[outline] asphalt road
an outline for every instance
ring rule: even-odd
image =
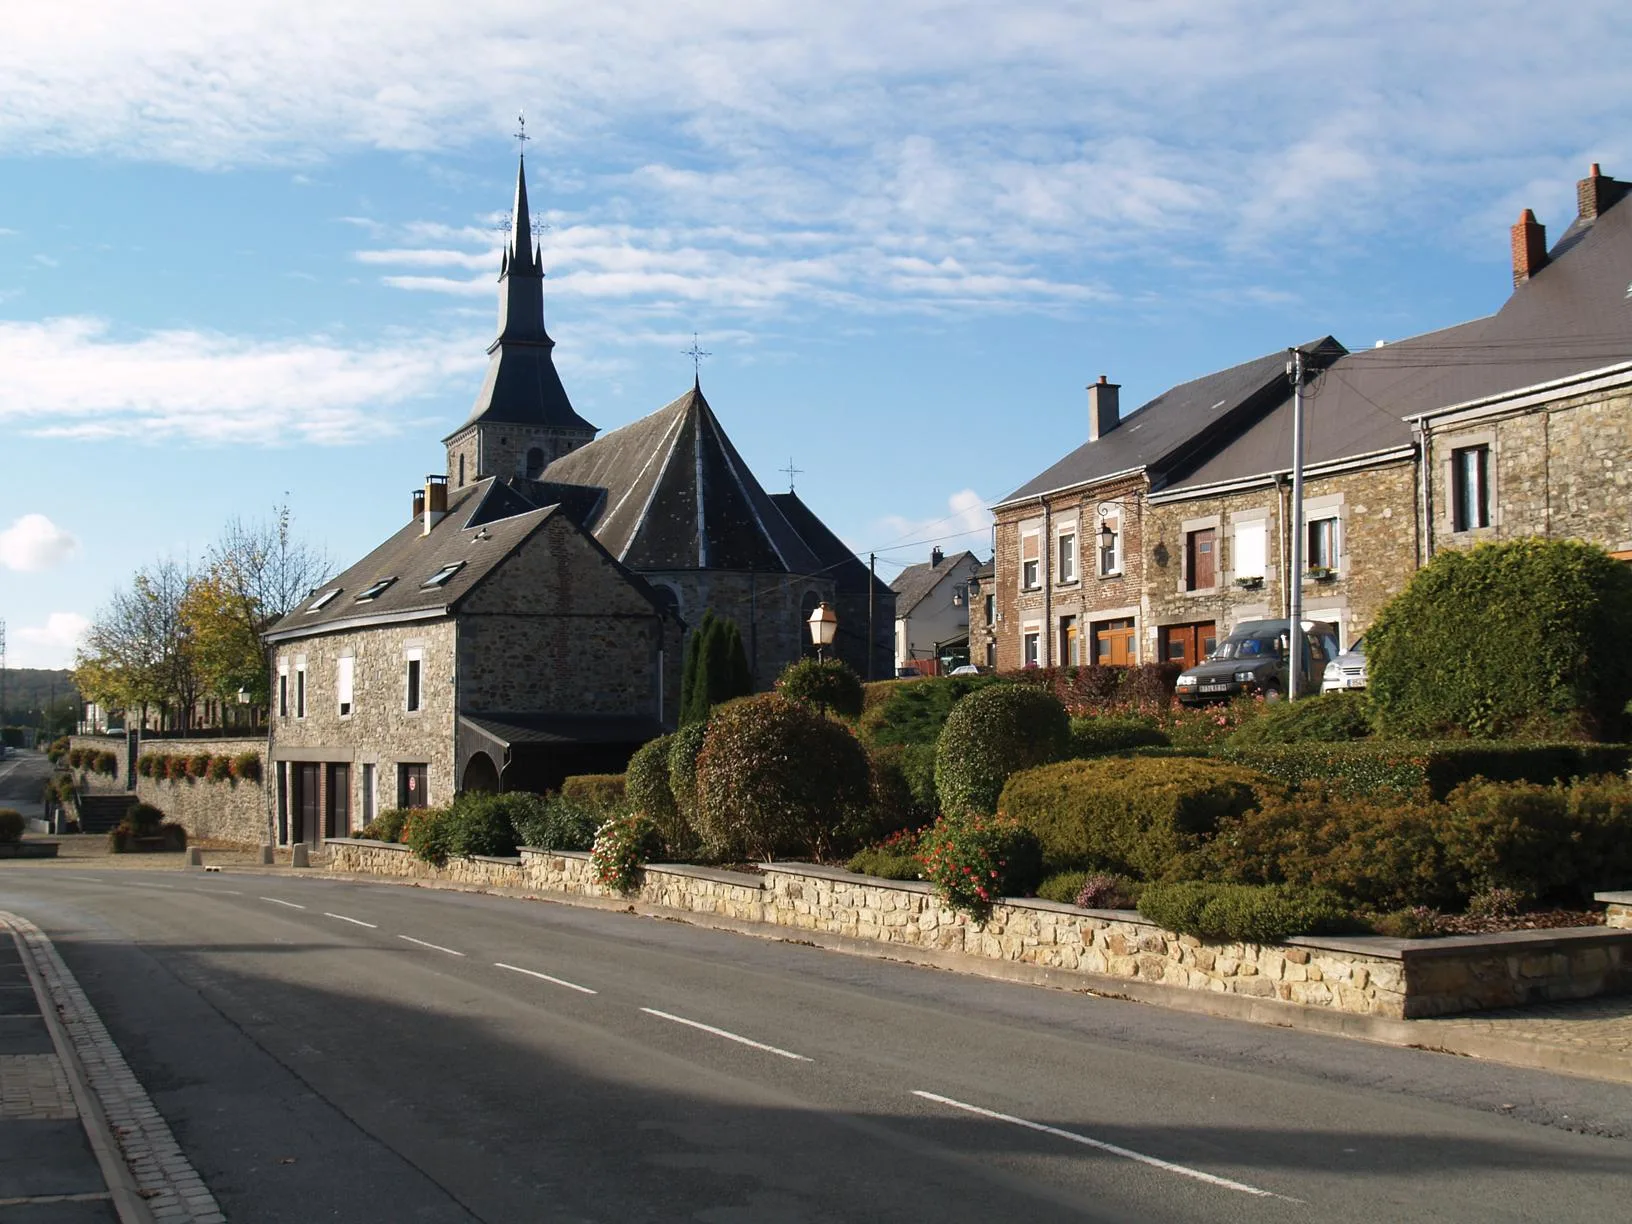
[[[44,754],[30,750],[13,749],[9,756],[0,760],[0,807],[17,809],[26,817],[39,817],[43,809],[41,801],[44,784],[52,772],[52,766]]]
[[[1632,1191],[1632,1089],[910,967],[603,910],[318,878],[18,867],[0,867],[0,905],[32,919],[51,936],[189,1156],[234,1222],[791,1221],[1610,1221],[1628,1218]]]

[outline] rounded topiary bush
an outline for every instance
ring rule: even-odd
[[[26,826],[24,818],[18,810],[7,808],[0,808],[0,843],[16,843],[21,841]]]
[[[1596,735],[1609,738],[1624,734],[1632,685],[1632,569],[1596,546],[1577,541],[1525,539],[1439,553],[1380,614],[1366,636],[1369,693],[1374,717],[1383,733],[1415,739],[1461,733],[1489,739],[1518,735]]]
[[[669,786],[679,817],[689,829],[698,834],[697,785],[697,764],[707,734],[707,721],[684,724],[672,735],[669,753]]]
[[[942,812],[993,812],[1006,781],[1015,772],[1058,760],[1068,752],[1070,723],[1061,702],[1048,692],[1019,685],[999,684],[970,693],[951,708],[936,744],[935,787]]]
[[[164,812],[156,806],[136,801],[127,809],[122,823],[138,836],[151,836],[164,821]]]
[[[625,775],[626,781],[625,793],[629,805],[636,811],[644,814],[658,832],[668,853],[676,857],[683,856],[693,839],[689,825],[682,819],[669,783],[669,756],[675,736],[665,735],[647,742],[632,755]]]
[[[1070,745],[1069,752],[1072,757],[1083,758],[1147,747],[1167,746],[1170,738],[1150,720],[1134,716],[1105,716],[1071,717],[1069,725]]]
[[[719,858],[750,856],[768,860],[782,854],[826,859],[852,851],[865,835],[869,811],[870,773],[866,751],[845,727],[801,704],[770,693],[716,712],[710,721],[703,749],[697,760],[697,830],[708,852]]]
[[[1198,855],[1221,820],[1248,812],[1283,789],[1268,778],[1240,766],[1199,758],[1104,758],[1060,762],[1017,773],[1007,783],[999,801],[998,810],[1038,836],[1046,861],[1054,867],[1125,873],[1144,880],[1184,878],[1196,869]]]
[[[1300,700],[1269,704],[1254,718],[1243,723],[1229,738],[1229,747],[1308,743],[1329,743],[1366,739],[1373,731],[1368,698],[1364,692],[1330,692]]]
[[[467,791],[458,795],[450,806],[448,814],[447,852],[452,855],[514,856],[518,842],[514,818],[524,816],[532,809],[529,800],[537,798],[521,792],[506,794]]]
[[[775,684],[777,693],[789,700],[805,702],[848,719],[858,719],[862,712],[864,694],[861,680],[849,665],[838,659],[821,660],[804,658],[789,664]]]

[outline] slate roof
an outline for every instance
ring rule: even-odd
[[[661,735],[664,729],[657,719],[637,716],[610,716],[521,713],[461,713],[461,721],[471,725],[506,746],[527,745],[626,744],[644,743]]]
[[[1099,480],[1121,472],[1151,469],[1153,487],[1160,483],[1160,469],[1204,448],[1227,432],[1245,428],[1281,398],[1276,389],[1285,386],[1286,351],[1282,350],[1171,388],[1122,418],[1117,427],[1082,445],[999,502],[998,506]],[[1314,367],[1323,366],[1346,350],[1329,335],[1302,347]]]
[[[770,494],[771,501],[816,556],[824,575],[834,580],[837,594],[866,594],[870,582],[877,595],[894,597],[894,591],[888,583],[870,573],[868,568],[815,514],[794,492]]]
[[[605,500],[589,525],[596,538],[615,557],[636,571],[707,569],[815,574],[824,566],[761,487],[721,427],[699,386],[662,409],[556,459],[542,474],[547,482],[605,489]]]
[[[1330,365],[1307,390],[1305,401],[1305,465],[1311,466],[1410,446],[1413,430],[1403,417],[1441,375],[1431,364],[1440,351],[1476,340],[1490,320],[1480,319],[1375,348],[1345,354]],[[1199,457],[1199,464],[1168,479],[1163,491],[1177,491],[1290,471],[1294,404],[1289,387],[1278,405],[1221,449]]]
[[[951,573],[966,559],[978,561],[972,553],[966,550],[955,554],[944,556],[938,565],[927,562],[906,567],[890,584],[896,595],[896,617],[907,616]]]

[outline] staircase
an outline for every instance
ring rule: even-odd
[[[82,833],[105,833],[117,826],[137,799],[133,794],[82,794],[78,798],[77,804],[80,829]]]

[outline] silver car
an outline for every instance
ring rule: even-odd
[[[1365,689],[1368,681],[1364,641],[1362,636],[1325,666],[1321,686],[1321,692]]]

